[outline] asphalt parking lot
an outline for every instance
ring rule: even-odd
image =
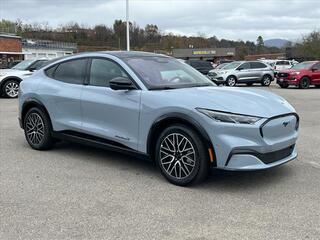
[[[23,131],[19,128],[17,118],[17,100],[0,99],[0,239],[195,239],[199,240],[212,239],[320,239],[320,89],[281,89],[274,85],[267,89],[284,97],[295,107],[301,118],[300,135],[298,143],[298,159],[286,165],[266,171],[237,173],[212,170],[209,179],[201,185],[184,188],[171,185],[162,177],[157,169],[149,162],[123,155],[89,147],[68,143],[60,143],[52,151],[38,152],[30,149],[24,138]]]

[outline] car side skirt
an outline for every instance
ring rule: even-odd
[[[72,131],[66,131],[58,132],[54,131],[53,133],[52,131],[52,137],[62,140],[67,141],[73,142],[86,145],[103,149],[121,153],[144,159],[147,160],[151,160],[150,156],[149,155],[130,148],[120,143],[110,140],[78,132]]]

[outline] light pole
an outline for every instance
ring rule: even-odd
[[[130,51],[130,43],[129,28],[129,0],[126,0],[126,27],[127,43],[127,51]]]

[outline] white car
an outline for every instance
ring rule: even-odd
[[[33,60],[26,60],[21,62],[12,68],[10,69],[0,69],[0,96],[4,96],[10,98],[16,98],[18,95],[19,85],[22,80],[27,77],[33,74],[34,71],[42,67],[47,61],[48,60],[42,59],[37,59]]]
[[[294,65],[296,64],[292,61],[288,60],[276,60],[272,65],[273,68],[276,75],[280,71],[289,69]]]

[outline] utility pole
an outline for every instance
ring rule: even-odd
[[[127,51],[130,51],[130,42],[129,29],[130,25],[129,27],[129,0],[126,0],[126,27],[127,43]]]

